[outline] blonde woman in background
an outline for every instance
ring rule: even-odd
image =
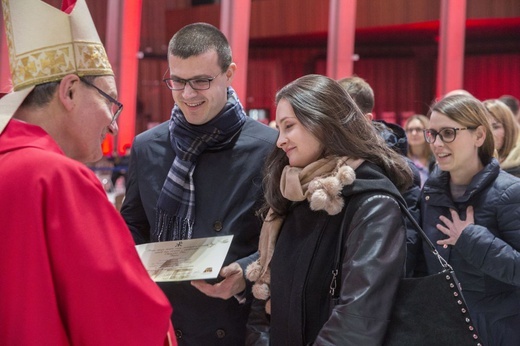
[[[422,187],[434,166],[435,160],[429,145],[425,140],[423,130],[429,128],[429,119],[425,116],[420,114],[416,114],[407,119],[404,127],[407,135],[408,145],[407,156],[412,160],[419,170],[421,178],[421,187]]]
[[[520,146],[519,127],[509,107],[504,103],[497,99],[490,99],[483,102],[488,111],[488,115],[493,134],[495,144],[495,148],[498,154],[498,159],[502,169],[516,176],[520,176]]]

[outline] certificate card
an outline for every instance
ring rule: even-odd
[[[230,247],[233,235],[225,236],[171,241],[149,243],[136,246],[137,251],[146,269],[154,281],[159,282],[167,282],[206,279],[212,279],[217,277]]]

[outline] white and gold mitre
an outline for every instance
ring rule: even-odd
[[[52,81],[61,80],[66,74],[91,75],[114,75],[105,51],[91,17],[90,13],[84,0],[77,0],[71,13],[67,14],[39,0],[2,0],[3,8],[10,59],[10,66],[13,86],[15,91],[31,85],[36,85]]]
[[[50,5],[39,0],[1,0],[3,12],[9,55],[11,76],[14,92],[8,94],[0,99],[0,133],[14,113],[35,85],[60,80],[68,74],[76,74],[80,76],[91,75],[114,75],[105,50],[101,42],[87,6],[84,0],[77,0],[70,14],[64,12]]]

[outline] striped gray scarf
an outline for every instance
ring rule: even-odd
[[[220,114],[206,124],[194,126],[188,122],[176,104],[172,110],[169,128],[172,147],[176,155],[159,196],[156,208],[156,224],[152,231],[152,241],[166,241],[192,238],[193,228],[195,217],[195,187],[193,179],[193,175],[199,155],[206,150],[218,150],[229,144],[245,123],[246,117],[244,110],[238,99],[234,90],[229,86],[228,91],[228,101]]]

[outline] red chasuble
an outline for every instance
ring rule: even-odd
[[[129,230],[120,215],[108,200],[99,180],[88,167],[65,156],[53,139],[39,127],[12,119],[0,138],[0,345],[136,345],[168,345],[167,332],[172,332],[170,321],[171,307],[160,289],[149,277],[138,257]],[[176,338],[170,333],[174,345]]]

